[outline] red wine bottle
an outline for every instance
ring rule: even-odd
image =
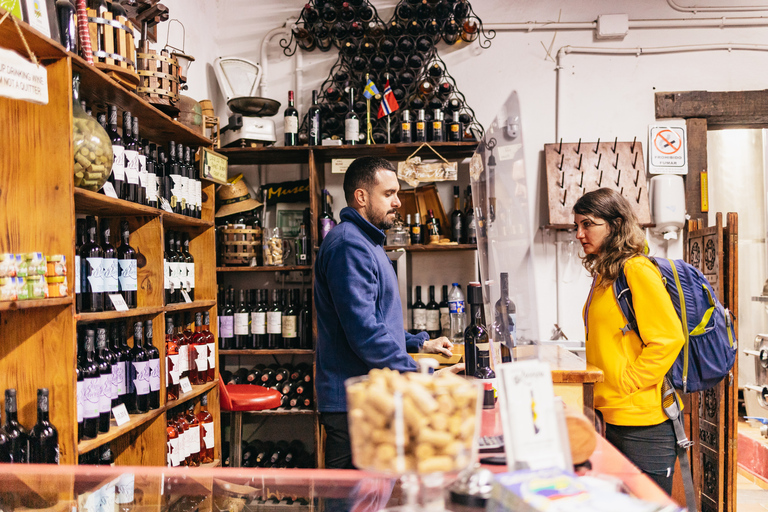
[[[94,439],[98,435],[99,427],[99,385],[100,383],[98,367],[94,360],[94,354],[95,332],[91,327],[85,330],[81,349],[78,353],[79,365],[81,367],[84,380],[83,389],[83,402],[84,406],[83,413],[83,439]]]
[[[125,158],[123,141],[117,130],[118,120],[117,106],[113,105],[109,105],[108,110],[108,128],[107,132],[110,138],[113,152],[113,163],[110,181],[111,180],[118,198],[124,198],[125,170]]]
[[[294,104],[294,91],[289,91],[289,99],[288,106],[284,112],[284,122],[285,142],[285,146],[296,146],[298,143],[298,138],[299,116]]]
[[[29,445],[30,451],[29,462],[40,464],[59,464],[59,449],[58,432],[54,425],[49,421],[49,390],[46,388],[38,389],[37,396],[37,422],[29,434]]]
[[[138,153],[136,150],[136,142],[132,133],[132,126],[133,128],[131,113],[128,111],[123,111],[123,133],[124,155],[125,181],[123,199],[133,202],[138,202],[139,173],[138,164]]]
[[[146,320],[145,325],[145,340],[144,347],[148,356],[149,368],[149,386],[148,409],[153,410],[160,407],[160,358],[159,351],[153,343],[153,320]]]
[[[148,401],[150,389],[149,376],[149,357],[143,346],[143,322],[136,322],[134,325],[134,345],[130,352],[129,376],[128,380],[129,386],[126,403],[129,413],[134,414],[141,414],[148,411]]]
[[[102,262],[103,256],[103,252],[97,240],[97,225],[95,217],[90,216],[86,218],[86,241],[82,246],[80,250],[81,272],[81,278],[82,312],[98,312],[103,311],[104,307],[103,278],[103,267]]]
[[[130,234],[128,222],[124,220],[120,222],[121,245],[117,248],[118,280],[119,290],[129,308],[137,308],[137,258],[135,250],[130,245]]]
[[[106,328],[102,327],[98,327],[96,331],[96,346],[97,352],[94,360],[97,366],[99,374],[99,394],[98,399],[99,421],[99,432],[104,433],[108,432],[110,428],[111,408],[111,387],[113,379],[112,372],[112,366],[104,353],[107,348],[107,341]]]

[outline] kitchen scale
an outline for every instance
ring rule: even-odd
[[[214,69],[217,80],[232,113],[229,119],[229,123],[221,130],[221,143],[223,147],[244,147],[252,145],[269,145],[276,142],[276,133],[274,121],[268,118],[277,114],[281,104],[275,100],[254,96],[260,84],[262,70],[260,65],[238,57],[220,57],[215,60]]]

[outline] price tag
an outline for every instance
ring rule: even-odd
[[[182,288],[181,292],[184,299],[185,303],[189,303],[193,302],[190,297],[187,291],[183,289]]]
[[[123,296],[119,294],[110,294],[108,296],[117,311],[128,311],[129,309],[125,301]]]
[[[125,404],[121,404],[111,409],[118,426],[120,426],[126,423],[130,420],[130,417]]]
[[[180,388],[182,393],[187,393],[192,391],[192,386],[188,378],[189,377],[185,377],[180,380]]]
[[[160,198],[160,200],[161,208],[165,211],[169,213],[174,213],[172,208],[170,204],[166,198]]]
[[[105,182],[102,188],[106,196],[116,199],[118,199],[118,197],[113,185],[111,182],[107,181],[108,182]]]

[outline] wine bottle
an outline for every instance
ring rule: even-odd
[[[471,187],[468,185],[466,192],[466,198],[465,202],[466,206],[465,214],[466,230],[466,243],[471,244],[477,244],[477,227],[472,200]]]
[[[330,2],[326,2],[323,6],[321,12],[322,17],[324,22],[330,24],[334,23],[337,18],[337,9]]]
[[[254,349],[259,349],[266,348],[267,342],[267,290],[253,290],[254,294],[250,315],[251,333],[250,337],[249,348]]]
[[[147,194],[148,188],[148,177],[147,160],[145,144],[147,143],[146,139],[141,139],[139,133],[139,122],[138,117],[134,116],[132,119],[132,133],[135,143],[135,148],[137,152],[137,156],[139,179],[139,187],[137,191],[137,203],[144,205],[148,204],[148,198]]]
[[[104,357],[104,353],[107,348],[107,341],[106,328],[102,327],[97,327],[96,332],[96,347],[97,351],[94,361],[98,369],[99,376],[98,393],[99,426],[98,428],[100,433],[104,433],[108,432],[110,428],[111,404],[112,366],[106,357]]]
[[[327,190],[322,190],[322,211],[319,218],[320,228],[320,238],[321,242],[336,224],[335,220],[330,212],[330,207],[328,199],[329,194]]]
[[[423,109],[418,109],[418,116],[416,124],[415,135],[415,142],[426,142],[426,128],[425,113]]]
[[[419,245],[423,244],[424,240],[423,235],[421,228],[421,222],[420,213],[416,212],[414,216],[414,222],[410,226],[410,233],[411,245]]]
[[[484,341],[480,339],[476,340],[477,366],[474,374],[474,378],[490,380],[495,379],[496,375],[490,365],[490,345],[487,335]]]
[[[459,120],[459,112],[453,112],[452,120],[449,124],[448,128],[449,134],[449,141],[455,142],[459,142],[463,140],[463,132],[464,132],[462,123]]]
[[[59,449],[58,432],[54,425],[49,421],[49,391],[46,387],[37,390],[37,421],[35,425],[29,433],[29,462],[39,464],[45,463],[50,464],[59,464]]]
[[[56,1],[56,10],[59,32],[59,41],[66,50],[75,54],[79,53],[77,18],[77,14],[74,4],[68,0]]]
[[[279,290],[274,289],[272,293],[272,303],[271,307],[267,312],[267,343],[265,348],[271,349],[275,349],[282,346],[282,309],[279,298]]]
[[[85,243],[86,229],[86,219],[76,219],[76,236],[75,259],[75,285],[76,311],[79,312],[83,311],[83,300],[82,289],[83,291],[82,281],[83,277],[80,254],[82,247]]]
[[[416,298],[412,305],[412,331],[415,333],[426,331],[427,326],[426,309],[426,305],[422,302],[421,293],[421,286],[416,286]]]
[[[186,257],[182,249],[182,239],[183,233],[177,231],[175,238],[176,265],[175,268],[175,284],[177,288],[177,302],[186,302],[182,291],[186,291],[187,285],[187,275],[188,269]]]
[[[234,315],[234,344],[232,348],[238,350],[245,349],[249,343],[250,335],[250,317],[250,312],[245,300],[245,290],[241,289],[239,292],[239,303]]]
[[[148,409],[153,410],[160,407],[160,358],[159,351],[153,343],[153,320],[145,320],[145,340],[144,347],[148,355],[149,381]]]
[[[291,27],[293,35],[296,40],[299,47],[306,51],[311,51],[315,49],[316,43],[313,35],[306,27],[295,24]]]
[[[203,328],[204,338],[208,349],[207,352],[208,361],[207,366],[206,382],[213,382],[215,377],[216,359],[216,341],[214,336],[210,329],[210,313],[206,310],[203,315]]]
[[[500,296],[495,305],[495,317],[493,325],[496,340],[501,344],[502,362],[511,362],[511,350],[517,346],[516,317],[516,308],[515,304],[509,297],[509,280],[507,271],[500,274]]]
[[[200,464],[212,463],[214,459],[215,433],[214,421],[212,416],[207,409],[208,403],[208,395],[203,393],[200,403],[201,408],[197,415],[197,419],[199,423],[200,431]]]
[[[82,347],[78,354],[83,374],[84,382],[84,390],[83,395],[84,399],[83,422],[83,439],[93,439],[98,435],[99,427],[99,387],[100,383],[98,367],[94,360],[95,331],[88,327],[84,332]]]
[[[125,198],[124,194],[125,174],[125,150],[123,141],[117,130],[118,120],[117,106],[113,105],[108,105],[108,116],[109,128],[107,132],[110,138],[113,152],[113,163],[110,181],[112,181],[117,197],[121,199]]]
[[[446,44],[451,45],[455,44],[458,40],[461,34],[461,30],[460,27],[454,19],[450,19],[452,20],[447,21],[443,28],[442,32],[442,36],[443,40]]]
[[[121,244],[117,250],[118,274],[118,288],[129,308],[137,308],[137,256],[135,251],[130,245],[130,236],[129,225],[127,221],[123,220],[120,224]]]
[[[402,116],[400,126],[400,143],[408,143],[412,142],[412,126],[410,120],[410,111],[406,110],[402,111]]]
[[[298,328],[300,340],[298,348],[303,349],[313,349],[312,320],[312,306],[311,301],[312,293],[312,289],[305,289],[303,304],[298,316]]]
[[[192,363],[190,370],[190,379],[192,384],[200,385],[207,383],[208,357],[208,348],[206,336],[203,329],[202,313],[198,312],[195,315],[195,329],[190,346],[190,360]]]
[[[124,158],[125,178],[123,199],[133,202],[137,202],[138,196],[137,190],[139,185],[138,155],[134,138],[132,132],[132,119],[130,111],[123,111],[123,132]]]
[[[126,403],[129,414],[141,414],[147,412],[148,408],[148,401],[150,389],[149,378],[149,358],[147,353],[143,346],[143,323],[139,321],[134,324],[134,345],[130,352],[131,360],[129,367],[129,389]]]
[[[440,314],[440,336],[450,337],[450,308],[448,298],[448,285],[442,285],[442,297],[441,301],[438,305]]]
[[[179,388],[180,373],[179,366],[179,353],[173,320],[171,316],[166,316],[165,320],[166,326],[165,335],[166,367],[166,379],[167,401],[178,399],[180,393]]]
[[[178,323],[177,332],[179,336],[178,340],[180,358],[181,376],[182,379],[186,378],[190,380],[190,373],[194,366],[194,362],[190,360],[190,355],[192,351],[191,345],[193,333],[193,328],[191,316],[190,312],[185,312],[182,317],[184,322]]]
[[[350,109],[345,116],[345,123],[344,144],[353,145],[358,144],[359,134],[359,120],[357,115],[352,108],[354,101],[354,88],[350,87],[349,90],[349,105]]]
[[[180,440],[181,438],[180,446],[182,453],[181,457],[183,458],[181,465],[186,466],[190,466],[191,458],[191,448],[192,448],[189,436],[189,424],[184,414],[180,414],[177,410],[175,414],[175,421],[179,432]]]
[[[99,324],[97,331],[97,349],[99,345],[99,337],[102,336],[102,329],[104,340],[104,348],[99,351],[99,357],[108,363],[111,369],[111,380],[106,384],[108,394],[110,398],[110,407],[113,408],[120,404],[118,390],[120,383],[118,382],[119,374],[118,361],[117,354],[112,349],[112,345],[108,335],[109,333],[105,324]]]
[[[480,283],[475,282],[471,282],[468,287],[467,296],[467,301],[470,305],[470,309],[471,323],[466,329],[464,334],[466,374],[468,375],[475,376],[478,370],[478,360],[477,353],[478,347],[487,347],[489,340],[487,331],[482,321],[482,309],[483,305],[482,294],[482,289]]]
[[[182,252],[184,259],[182,274],[185,274],[185,289],[191,301],[195,301],[195,270],[194,259],[189,250],[190,245],[189,234],[187,233],[182,233]]]
[[[427,222],[427,228],[429,235],[429,243],[438,243],[440,239],[441,228],[439,220],[435,217],[432,209],[428,209]]]
[[[299,303],[301,290],[297,289],[291,289],[289,295],[288,306],[283,310],[281,319],[282,331],[282,348],[289,349],[295,349],[299,348],[299,336],[298,327]]]
[[[223,350],[230,350],[234,345],[234,309],[232,305],[234,290],[230,285],[225,293],[225,300],[220,319],[219,342],[219,348]]]
[[[198,211],[197,196],[197,180],[195,179],[193,166],[191,164],[191,154],[192,152],[190,146],[185,146],[183,164],[187,181],[186,185],[187,215],[194,218],[197,218]]]
[[[429,335],[430,339],[434,339],[440,337],[440,309],[438,304],[435,299],[435,288],[433,284],[429,288],[429,301],[426,306],[426,329]]]
[[[294,91],[290,90],[288,94],[288,106],[284,112],[284,118],[285,146],[296,146],[298,143],[298,138],[299,116],[294,104]]]
[[[320,15],[317,9],[313,6],[311,2],[306,3],[302,11],[302,16],[306,23],[310,25],[314,23],[319,19]]]
[[[311,146],[319,146],[321,143],[321,121],[320,108],[318,105],[318,90],[312,90],[312,104],[307,114],[308,122],[308,144]]]
[[[174,420],[168,415],[166,431],[167,436],[166,455],[166,465],[169,467],[176,467],[180,465],[180,454],[181,452],[179,435]]]
[[[82,284],[81,290],[82,298],[82,306],[81,311],[86,312],[99,312],[104,310],[104,302],[103,263],[102,265],[103,253],[101,247],[98,243],[97,238],[97,225],[95,217],[90,216],[86,218],[86,230],[87,240],[82,246],[80,252]]]
[[[29,462],[28,444],[29,439],[27,431],[24,428],[18,421],[17,414],[17,406],[16,389],[5,389],[5,401],[6,421],[2,428],[2,432],[6,439],[6,449],[8,462],[17,463],[25,463]]]
[[[121,340],[120,335],[121,329],[121,325],[117,323],[113,323],[110,327],[110,333],[111,351],[114,356],[114,360],[112,363],[112,368],[113,380],[115,384],[117,397],[113,407],[125,403],[125,400],[128,387],[127,382],[127,363],[129,360],[129,351],[125,351],[121,345]]]
[[[173,213],[182,214],[182,204],[181,202],[183,193],[182,184],[183,177],[180,172],[178,164],[176,160],[176,145],[175,141],[170,141],[168,149],[166,169],[168,193],[167,198]]]
[[[164,302],[166,306],[175,302],[175,289],[173,281],[173,275],[172,264],[175,263],[175,252],[172,248],[174,244],[173,241],[173,232],[169,230],[166,234],[166,245],[164,253]]]
[[[83,370],[80,364],[80,359],[78,356],[76,363],[76,410],[78,426],[77,430],[78,436],[78,441],[83,440],[84,386],[84,381]],[[0,428],[0,462],[11,462],[9,451],[9,442],[7,437]]]
[[[465,215],[460,206],[459,186],[453,186],[454,200],[454,208],[451,214],[451,240],[460,244],[466,243]]]
[[[329,50],[333,45],[330,31],[325,25],[321,24],[316,24],[313,29],[315,35],[317,47],[320,50],[325,52]]]
[[[104,306],[104,310],[115,310],[115,306],[109,297],[110,295],[119,293],[118,274],[118,262],[116,248],[110,243],[111,231],[108,219],[102,219],[101,223],[102,245],[102,275]]]
[[[176,162],[178,167],[179,179],[178,199],[180,206],[179,213],[186,216],[189,216],[189,190],[190,188],[188,172],[184,164],[184,147],[181,143],[177,143],[176,148]]]
[[[432,16],[432,8],[428,1],[429,0],[422,0],[422,2],[417,5],[416,10],[416,16],[421,20],[429,20]]]
[[[187,412],[185,418],[189,425],[189,429],[187,433],[189,445],[190,458],[189,467],[200,467],[201,438],[200,440],[200,421],[194,413],[194,404],[190,403],[187,409]]]

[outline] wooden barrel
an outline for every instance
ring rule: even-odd
[[[141,50],[137,54],[137,73],[140,79],[140,84],[136,92],[151,104],[172,117],[176,117],[179,113],[178,103],[179,99],[179,67],[177,59],[169,54],[167,50],[161,50],[160,54],[148,48],[146,43],[142,42]]]
[[[133,35],[133,25],[125,16],[114,17],[113,13],[107,12],[100,17],[95,9],[87,9],[88,25],[93,48],[94,66],[103,71],[128,90],[134,91],[139,83],[139,77],[136,71],[136,52]]]
[[[219,255],[221,264],[225,266],[258,266],[258,255],[261,249],[262,237],[262,232],[261,228],[242,228],[229,225],[225,227],[219,228],[220,234]]]

